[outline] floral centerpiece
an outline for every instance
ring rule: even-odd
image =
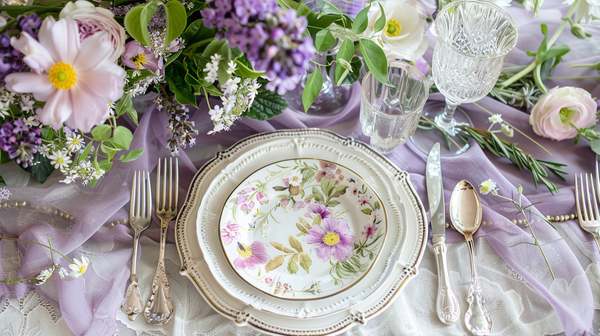
[[[329,52],[327,70],[338,85],[348,85],[356,81],[364,65],[382,82],[387,82],[387,60],[391,58],[419,59],[427,47],[424,30],[428,16],[415,0],[401,2],[383,1],[370,4],[356,15],[353,19],[328,2],[314,8],[289,0],[209,0],[205,1],[153,0],[145,3],[119,0],[98,4],[82,0],[68,2],[40,0],[31,5],[9,5],[2,7],[0,26],[0,46],[3,56],[0,63],[0,163],[14,161],[42,182],[57,168],[64,176],[63,183],[78,181],[94,186],[111,168],[116,159],[126,163],[142,155],[144,148],[131,148],[134,129],[125,126],[121,118],[127,118],[136,126],[139,118],[131,99],[149,92],[156,92],[156,107],[170,116],[168,127],[172,134],[166,145],[175,156],[179,151],[195,144],[197,131],[189,116],[190,106],[197,107],[200,100],[207,105],[214,127],[208,134],[229,130],[241,116],[265,121],[283,112],[288,105],[281,95],[300,86],[304,87],[302,101],[306,110],[314,101],[321,90],[322,78],[318,67],[310,74],[306,73],[316,53]]]

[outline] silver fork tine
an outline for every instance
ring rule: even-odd
[[[173,163],[172,156],[169,161],[169,211],[172,211],[173,209],[173,202],[172,204],[173,192]]]
[[[136,217],[140,217],[142,215],[141,206],[141,198],[140,196],[142,192],[142,188],[143,176],[139,170],[137,173],[138,174],[136,191],[138,198],[137,196],[136,205]]]
[[[578,214],[581,219],[583,220],[587,220],[587,214],[585,206],[585,200],[584,187],[583,174],[580,174],[579,181],[580,185],[579,188],[579,192],[581,199],[580,209]]]
[[[593,220],[599,220],[600,218],[596,194],[596,189],[594,185],[593,177],[594,176],[590,177],[590,183],[592,191],[591,190],[593,201],[593,212],[595,219]],[[592,213],[592,209],[590,209],[590,213]]]
[[[157,203],[157,210],[162,208],[161,206],[160,199],[160,195],[161,187],[160,183],[161,181],[160,177],[161,169],[161,161],[159,158],[158,163],[157,171],[156,188],[156,196],[157,200],[156,205]]]
[[[178,188],[179,184],[178,163],[178,157],[176,158],[175,167],[176,167],[175,172],[176,176],[175,185],[175,201],[174,208],[177,209],[178,207]],[[600,193],[600,189],[599,187],[599,191]]]
[[[161,210],[165,210],[166,208],[166,199],[167,199],[166,195],[167,181],[166,176],[167,178],[167,171],[168,167],[167,166],[167,162],[166,157],[163,162],[163,177],[162,200],[162,206]]]
[[[135,215],[134,211],[135,211],[136,194],[137,172],[134,172],[134,175],[131,190],[130,209],[130,216],[134,217],[133,216]]]
[[[150,176],[148,171],[146,174],[146,188],[148,195],[147,199],[146,197],[147,205],[147,211],[145,217],[147,218],[151,218],[152,214],[152,194],[151,189]]]
[[[590,190],[589,174],[586,173],[585,175],[586,179],[586,190],[588,207],[586,209],[586,216],[588,219],[589,220],[595,220],[591,217],[593,217],[592,207],[591,203]],[[589,210],[589,217],[588,214],[588,208]]]
[[[147,202],[143,202],[141,199],[145,200],[147,195],[147,191],[145,178],[145,174],[144,174],[140,171],[141,178],[139,179],[142,181],[140,181],[142,193],[142,199],[141,198],[140,200],[141,206],[140,216],[145,216],[147,208],[146,210],[146,208]]]

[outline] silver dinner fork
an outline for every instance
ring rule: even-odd
[[[585,173],[585,182],[582,174],[580,174],[579,183],[578,182],[577,175],[575,175],[575,189],[577,213],[580,226],[586,231],[592,234],[599,250],[600,250],[600,214],[598,206],[598,200],[600,200],[600,178],[598,164],[596,162],[596,173],[595,182],[593,175]],[[584,181],[585,183],[585,190],[584,187]]]
[[[145,307],[145,317],[150,324],[157,325],[161,325],[168,322],[172,315],[173,311],[173,306],[171,301],[168,296],[168,292],[169,286],[164,266],[164,256],[166,239],[169,223],[177,215],[178,201],[178,186],[179,182],[178,173],[178,159],[176,158],[174,165],[171,157],[168,166],[166,157],[161,166],[161,159],[158,164],[156,185],[157,209],[156,213],[161,222],[160,250],[158,264],[152,287],[152,294]]]
[[[138,244],[141,232],[147,229],[151,225],[152,203],[152,198],[149,173],[139,171],[134,173],[131,191],[129,224],[134,230],[132,265],[131,267],[130,282],[120,309],[133,321],[140,312],[141,314],[143,307],[143,302],[140,291],[138,287],[138,280],[136,275],[137,263]]]

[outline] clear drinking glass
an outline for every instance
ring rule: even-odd
[[[392,86],[387,86],[379,82],[371,73],[367,73],[362,82],[362,92],[360,112],[360,120],[363,133],[370,137],[370,145],[382,154],[390,154],[396,146],[404,144],[409,137],[415,132],[423,107],[429,95],[429,85],[425,76],[416,67],[404,62],[395,62],[388,65],[388,79]]]
[[[516,44],[518,36],[517,27],[512,17],[504,10],[491,2],[475,0],[460,0],[451,2],[439,11],[435,20],[435,29],[437,40],[433,55],[432,66],[432,73],[436,86],[445,97],[446,103],[444,108],[434,119],[436,124],[452,136],[456,134],[454,112],[460,104],[476,102],[486,96],[493,88],[502,70],[504,58]],[[420,146],[420,137],[424,137],[423,133],[436,133],[434,132],[419,132],[416,143],[422,150],[428,151],[430,147],[426,145]],[[468,145],[460,149],[458,155],[467,149]],[[424,115],[431,114],[427,109]]]

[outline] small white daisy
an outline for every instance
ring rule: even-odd
[[[69,271],[67,268],[62,267],[60,268],[59,269],[59,275],[62,280],[71,280],[77,277],[74,273]]]
[[[72,258],[74,263],[69,265],[69,267],[75,277],[77,277],[85,273],[87,270],[89,264],[89,260],[84,256],[81,256],[81,261],[76,258]]]
[[[103,177],[105,173],[106,172],[102,169],[98,169],[94,171],[93,176],[95,179],[99,179]]]
[[[84,141],[79,134],[73,133],[71,135],[66,136],[67,142],[67,148],[69,152],[76,152],[82,149],[83,145],[84,145]]]
[[[51,155],[47,157],[51,160],[51,164],[57,169],[63,168],[67,168],[70,163],[72,162],[70,156],[69,158],[68,154],[62,151],[53,151]]]
[[[296,171],[292,173],[289,178],[289,185],[294,186],[300,186],[302,181],[302,174],[300,171]]]
[[[497,189],[497,185],[496,184],[493,180],[489,179],[482,182],[479,187],[480,192],[484,195],[486,195],[490,193],[490,192],[494,193]]]
[[[223,103],[223,106],[225,110],[227,113],[231,111],[231,109],[235,107],[236,103],[236,97],[232,95],[228,96],[221,96],[221,99]]]
[[[52,266],[48,268],[43,270],[36,276],[36,280],[33,282],[37,285],[41,285],[44,283],[52,276],[55,269],[55,268],[56,267]]]
[[[224,111],[220,106],[216,105],[213,109],[209,111],[209,115],[211,116],[211,120],[216,121],[217,121],[221,120],[222,116],[222,115]]]
[[[27,117],[29,118],[24,119],[25,124],[27,124],[30,128],[37,127],[41,124],[40,123],[37,119],[37,118],[33,116]]]
[[[231,77],[223,86],[222,84],[223,93],[226,95],[232,95],[236,93],[238,89],[238,85],[240,82],[241,78],[239,77]]]
[[[501,115],[499,114],[494,114],[488,118],[490,122],[494,124],[497,123],[502,123],[503,120]]]
[[[218,73],[214,71],[212,71],[208,73],[207,74],[204,78],[204,80],[210,83],[214,83],[218,78]]]
[[[21,98],[22,101],[21,108],[22,111],[25,112],[33,111],[33,106],[35,103],[36,102],[27,95],[23,95]]]
[[[217,54],[215,54],[210,57],[212,62],[216,62],[217,63],[221,61],[222,57],[221,55],[216,53]]]
[[[218,64],[212,63],[207,63],[205,68],[202,70],[205,72],[217,72],[218,70]]]

